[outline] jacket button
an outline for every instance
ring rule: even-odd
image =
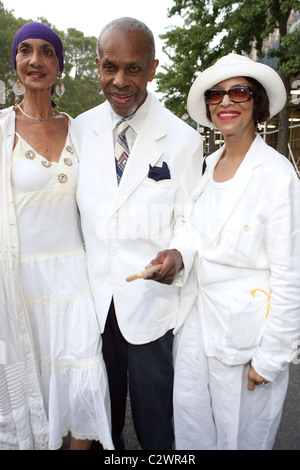
[[[245,232],[248,232],[250,230],[250,226],[249,225],[245,225],[243,228]]]

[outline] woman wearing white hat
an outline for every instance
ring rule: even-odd
[[[199,284],[198,311],[194,310],[187,317],[177,337],[177,354],[175,365],[174,409],[176,449],[272,449],[280,420],[288,382],[288,364],[296,353],[300,331],[300,183],[292,166],[287,159],[265,143],[255,131],[257,122],[265,121],[279,112],[287,102],[285,88],[278,74],[270,67],[236,54],[230,54],[199,75],[191,88],[188,99],[188,112],[198,124],[217,127],[224,135],[225,145],[207,158],[207,168],[192,198],[189,230],[198,256],[195,265]],[[192,242],[185,239],[176,246],[181,252],[186,272],[189,268]]]

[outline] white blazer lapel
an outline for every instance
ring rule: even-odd
[[[2,133],[3,139],[3,144],[7,155],[10,155],[13,149],[15,136],[15,111],[14,113],[12,106],[7,112],[7,116],[5,116],[4,121]]]
[[[258,135],[247,153],[234,178],[220,216],[220,221],[216,232],[208,243],[211,243],[220,233],[242,195],[245,191],[253,176],[253,171],[262,161],[263,149],[260,148],[263,141]],[[213,177],[213,173],[216,165],[225,150],[225,146],[224,146],[208,157],[206,170],[197,187],[191,196],[192,206],[193,207],[196,201],[204,190],[208,183],[209,179]]]
[[[226,222],[230,216],[238,202],[247,188],[250,182],[253,177],[253,172],[256,167],[261,164],[262,160],[262,154],[259,149],[261,137],[257,136],[237,171],[234,177],[231,185],[225,202],[224,202],[222,211],[220,214],[220,223],[218,227],[217,231],[214,238],[221,232]]]
[[[223,153],[225,147],[223,145],[223,147],[215,152],[210,156],[208,157],[206,169],[197,186],[193,192],[191,196],[191,200],[194,204],[205,188],[209,180],[212,176],[216,165],[220,158]]]
[[[144,125],[144,129],[137,137],[126,166],[119,188],[117,199],[117,206],[120,207],[145,177],[147,177],[149,170],[149,165],[155,165],[162,155],[163,150],[159,144],[159,140],[167,134],[166,128],[164,120],[159,118],[161,112],[156,113],[154,108],[152,109],[148,116]],[[151,118],[155,113],[155,119]],[[150,121],[152,125],[148,125]]]
[[[107,195],[110,202],[115,200],[118,188],[115,163],[114,154],[114,145],[112,127],[112,118],[108,106],[104,106],[92,126],[91,138],[92,166],[93,170],[98,171],[99,177],[99,184],[103,185],[104,191]]]

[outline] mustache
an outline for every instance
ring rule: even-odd
[[[128,94],[134,94],[135,90],[133,90],[133,89],[130,85],[126,85],[121,87],[117,87],[116,85],[112,85],[110,88],[110,92],[113,93],[120,94],[118,95],[123,95],[127,93]]]

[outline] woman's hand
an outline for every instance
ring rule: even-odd
[[[248,374],[248,387],[247,385],[248,390],[253,391],[255,387],[261,384],[265,384],[269,382],[268,381],[258,374],[256,372],[252,366],[251,364],[250,367]]]

